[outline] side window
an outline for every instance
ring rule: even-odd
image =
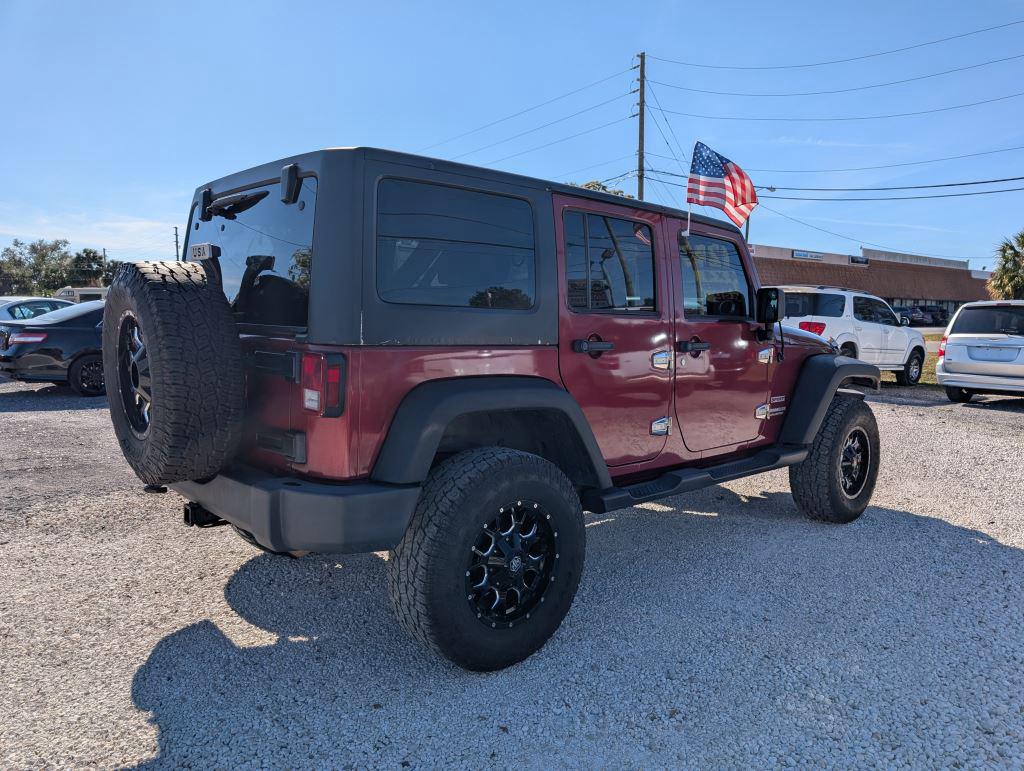
[[[872,302],[868,297],[856,296],[853,298],[854,318],[860,321],[875,323],[876,321],[874,311],[872,306]]]
[[[875,314],[877,323],[893,326],[900,326],[899,321],[889,307],[883,302],[879,300],[871,300],[871,304]]]
[[[499,309],[528,309],[533,307],[536,289],[533,212],[529,202],[506,196],[428,183],[386,179],[379,184],[377,223],[377,291],[385,302],[426,305]]]
[[[680,236],[679,245],[683,289],[684,315],[688,317],[728,317],[745,318],[749,316],[751,305],[751,288],[739,253],[735,244],[729,241],[691,234],[688,238]]]
[[[630,311],[655,311],[654,263],[651,230],[646,224],[604,215],[565,211],[564,219],[568,303],[573,310]]]

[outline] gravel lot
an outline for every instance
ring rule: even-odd
[[[116,447],[103,400],[83,400],[61,389],[0,383],[0,435],[4,449],[0,487],[0,766],[455,766],[578,767],[829,765],[1024,765],[1024,399],[993,399],[952,406],[937,389],[887,390],[871,400],[881,428],[884,458],[874,505],[852,526],[830,526],[803,521],[793,506],[784,470],[589,520],[587,567],[574,608],[556,638],[525,664],[491,675],[466,674],[427,654],[404,634],[391,615],[384,586],[384,555],[288,558],[263,555],[223,528],[200,531],[181,527],[178,496],[145,496]]]

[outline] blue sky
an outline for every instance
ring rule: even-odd
[[[634,53],[721,65],[789,64],[858,56],[1024,18],[1024,4],[1017,2],[728,3],[392,3],[262,2],[88,3],[0,0],[0,68],[5,109],[0,125],[0,247],[14,238],[69,237],[74,246],[104,247],[116,258],[173,257],[172,225],[183,225],[194,187],[211,178],[291,154],[327,146],[370,145],[415,151],[608,76],[605,82],[479,132],[434,147],[426,153],[558,180],[606,179],[635,167],[636,119],[630,119]],[[670,116],[672,130],[687,153],[698,138],[748,169],[820,169],[900,163],[1024,145],[1024,97],[958,110],[890,120],[831,122],[729,121]],[[752,242],[849,253],[870,242],[913,252],[971,258],[973,266],[989,265],[997,241],[1024,228],[1024,192],[996,195],[919,201],[859,202],[764,201],[775,210],[854,239],[844,240],[758,209],[750,220]],[[825,67],[756,71],[700,69],[649,59],[648,78],[665,84],[719,91],[776,92],[832,90],[918,76],[1024,53],[1024,24],[906,52]],[[655,84],[653,91],[664,109],[709,115],[804,117],[872,115],[930,109],[1024,92],[1024,58],[907,84],[842,94],[794,98],[716,97]],[[1024,150],[940,163],[863,172],[799,174],[750,172],[757,185],[828,187],[907,185],[1024,176]],[[648,198],[678,205],[680,189],[649,183]],[[646,146],[655,154],[672,155],[649,117]],[[676,160],[651,156],[650,166],[680,173]],[[602,103],[608,103],[506,142],[502,140]],[[582,136],[529,152],[532,148],[586,130]]]

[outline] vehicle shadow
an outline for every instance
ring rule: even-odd
[[[108,404],[105,396],[95,397],[83,397],[78,395],[67,386],[50,384],[44,385],[6,382],[0,383],[0,413],[82,410],[107,408]]]
[[[971,409],[990,410],[1018,413],[1024,412],[1024,398],[995,396],[975,396],[972,401],[960,406]]]
[[[277,640],[240,645],[209,620],[189,626],[161,640],[133,679],[132,698],[158,729],[159,753],[145,767],[268,765],[545,765],[544,758],[589,759],[596,765],[705,765],[729,756],[731,763],[764,765],[809,742],[839,751],[854,743],[867,749],[862,764],[920,764],[920,746],[955,747],[971,766],[994,736],[1024,736],[1024,689],[1020,653],[1024,646],[1024,551],[1001,544],[983,533],[901,510],[873,506],[852,526],[835,526],[807,521],[798,514],[788,492],[743,497],[725,488],[713,488],[653,506],[588,517],[588,564],[575,605],[560,630],[542,651],[516,667],[486,675],[464,672],[433,656],[405,635],[390,612],[385,585],[385,561],[377,556],[253,557],[225,584],[225,598],[237,615]],[[1013,694],[1000,715],[988,715],[992,690]]]

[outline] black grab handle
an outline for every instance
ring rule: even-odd
[[[677,351],[683,353],[698,353],[704,351],[710,350],[711,346],[710,343],[701,341],[679,341],[677,344]]]
[[[578,339],[573,341],[572,346],[573,351],[579,353],[596,353],[613,350],[615,345],[611,342],[603,341],[594,341],[586,339]]]

